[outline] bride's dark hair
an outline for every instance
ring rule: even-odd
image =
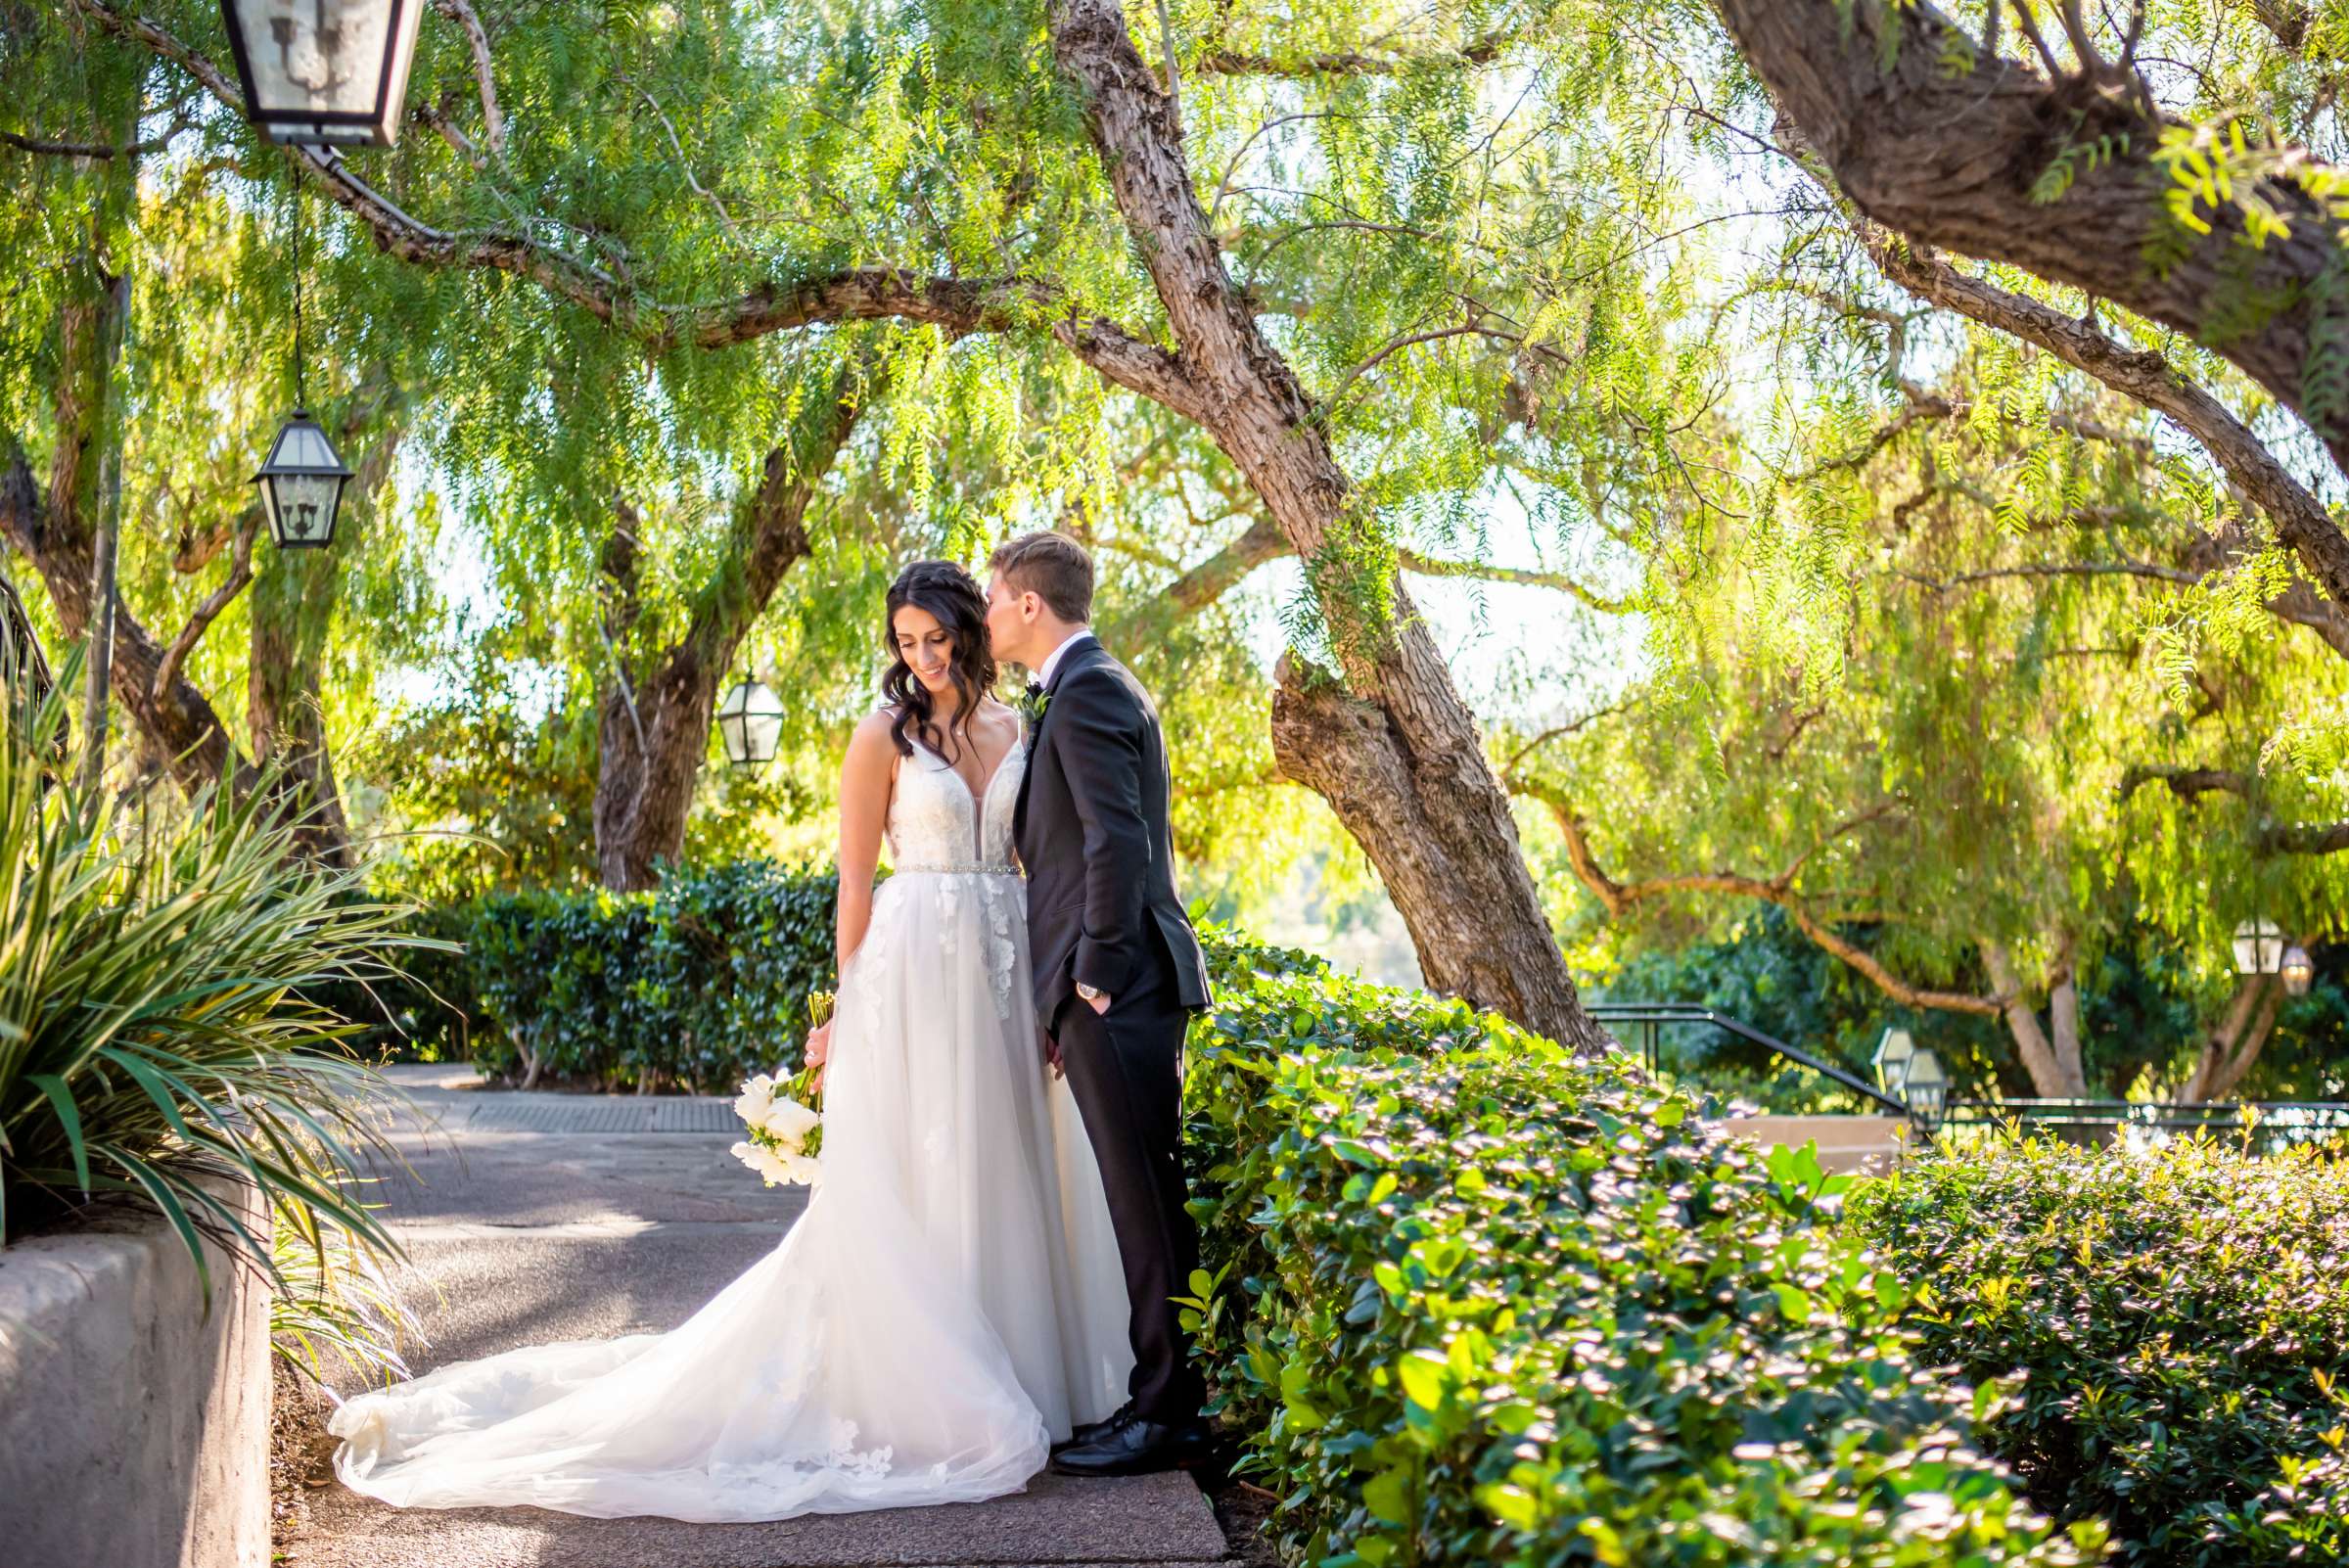
[[[883,637],[892,661],[882,679],[883,695],[896,711],[891,732],[899,755],[910,756],[909,727],[937,754],[951,762],[961,759],[960,744],[973,742],[972,726],[981,697],[996,686],[998,674],[986,623],[986,598],[978,582],[964,568],[950,561],[918,561],[904,568],[887,591]],[[949,755],[945,733],[936,721],[930,692],[912,672],[898,647],[894,617],[908,605],[926,611],[952,634],[949,677],[962,700],[951,729],[957,733],[955,748]]]

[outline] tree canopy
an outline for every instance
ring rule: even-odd
[[[2275,997],[2226,972],[2225,938],[2245,917],[2336,937],[2349,841],[2349,546],[2339,527],[2336,25],[2312,10],[2158,4],[2088,22],[2077,8],[1502,3],[1459,7],[1036,4],[437,0],[422,32],[401,143],[335,158],[264,146],[243,122],[215,7],[44,0],[0,9],[6,239],[25,264],[0,311],[0,526],[49,592],[29,595],[52,635],[79,635],[107,462],[119,469],[124,613],[115,691],[143,764],[181,775],[296,756],[363,830],[462,827],[476,838],[401,840],[392,863],[435,893],[554,880],[643,886],[666,856],[821,850],[837,747],[873,691],[881,586],[916,555],[978,560],[1008,531],[1064,527],[1103,562],[1102,627],[1159,692],[1177,745],[1179,836],[1200,886],[1245,911],[1304,861],[1385,886],[1433,984],[1588,1044],[1574,983],[1774,909],[1888,1002],[2003,1024],[2024,1081],[2049,1093],[2094,1089],[2079,991],[2106,955],[2167,942],[2193,973],[2203,1021],[2153,1076],[2209,1094],[2250,1083]],[[288,402],[295,281],[300,280],[307,395],[363,477],[357,527],[324,561],[271,554],[242,481]],[[785,757],[764,776],[709,766],[714,695],[749,669],[788,696]],[[1515,643],[1503,683],[1464,694],[1447,657],[1472,638]]]

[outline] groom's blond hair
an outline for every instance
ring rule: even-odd
[[[1042,530],[1016,536],[999,547],[990,560],[990,571],[1002,576],[1016,591],[1036,593],[1059,620],[1073,623],[1089,623],[1095,572],[1087,551],[1074,539],[1058,531]]]

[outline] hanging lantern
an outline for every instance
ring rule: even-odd
[[[730,762],[739,766],[759,766],[772,760],[778,748],[784,713],[775,693],[746,672],[743,679],[720,701],[715,716],[722,744]]]
[[[1949,1084],[1948,1077],[1936,1053],[1928,1047],[1916,1050],[1904,1075],[1902,1097],[1912,1115],[1928,1131],[1938,1127],[1946,1114]]]
[[[222,0],[222,9],[251,120],[274,143],[391,146],[396,141],[423,0]]]
[[[2283,952],[2280,971],[2283,989],[2287,994],[2297,996],[2306,994],[2310,989],[2314,978],[2313,961],[2305,946],[2294,943]]]
[[[322,548],[331,542],[345,486],[353,474],[338,457],[323,428],[299,409],[281,429],[262,467],[253,478],[260,485],[265,515],[274,541],[283,548]]]
[[[2232,944],[2236,972],[2245,975],[2277,973],[2281,965],[2285,944],[2280,928],[2270,920],[2262,918],[2242,921],[2235,929]]]

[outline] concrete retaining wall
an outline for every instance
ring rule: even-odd
[[[163,1223],[123,1220],[97,1233],[81,1229],[0,1248],[0,1563],[9,1568],[264,1568],[269,1559],[268,1450],[271,1395],[266,1283],[211,1252],[212,1311],[205,1317],[195,1269],[175,1233]]]

